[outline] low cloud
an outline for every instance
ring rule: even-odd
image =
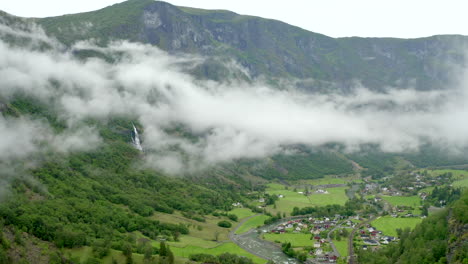
[[[84,151],[89,150],[100,144],[101,140],[93,129],[88,127],[83,127],[71,129],[67,129],[61,133],[54,133],[52,129],[44,122],[29,119],[24,117],[20,118],[6,118],[0,115],[0,160],[5,162],[24,159],[36,154],[44,153],[51,151],[62,153],[66,153],[76,151]]]
[[[143,147],[146,151],[145,158],[148,165],[174,173],[195,169],[208,165],[243,158],[262,158],[283,151],[292,145],[303,144],[314,147],[330,143],[341,143],[350,150],[359,149],[359,145],[371,143],[380,145],[381,150],[395,152],[415,150],[424,142],[429,142],[456,147],[468,146],[468,126],[465,120],[468,113],[468,91],[465,81],[460,82],[460,87],[443,87],[436,91],[419,91],[409,88],[389,88],[384,92],[376,92],[358,85],[351,93],[332,92],[325,94],[314,94],[302,92],[286,81],[280,90],[272,88],[260,81],[246,82],[227,82],[201,81],[186,73],[191,68],[203,62],[203,58],[188,55],[172,56],[152,46],[126,42],[113,42],[107,47],[99,47],[89,42],[80,42],[66,52],[59,48],[42,51],[11,46],[0,40],[0,96],[10,98],[15,92],[22,91],[41,100],[54,102],[52,106],[71,127],[87,118],[105,119],[115,115],[128,115],[139,121],[143,128]],[[18,145],[23,149],[35,149],[37,139],[31,136],[44,129],[33,122],[27,126],[20,121],[8,121],[0,118],[1,133],[0,138],[14,137],[14,131],[24,131],[26,137],[15,146],[0,142],[0,151],[4,150],[14,155]],[[56,150],[83,149],[99,140],[91,128],[72,133],[55,136],[45,140]],[[83,49],[94,50],[112,59],[112,63],[97,58],[77,59],[72,53]]]

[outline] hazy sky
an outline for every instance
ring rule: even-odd
[[[468,1],[464,0],[394,0],[390,1],[368,0],[291,0],[287,1],[257,0],[240,0],[230,1],[208,0],[168,0],[171,4],[209,9],[226,9],[239,13],[277,19],[316,32],[335,37],[352,36],[375,37],[401,37],[406,38],[421,37],[439,34],[459,34],[468,35],[468,17],[465,12],[468,8]],[[0,9],[18,16],[37,17],[53,16],[94,10],[122,1],[118,0],[14,0],[0,0]]]

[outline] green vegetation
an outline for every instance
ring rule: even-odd
[[[146,238],[153,241],[163,238],[175,243],[184,234],[184,242],[188,243],[198,239],[209,241],[216,238],[226,240],[229,230],[216,226],[217,222],[237,218],[236,214],[225,213],[217,217],[209,215],[231,210],[231,203],[242,200],[247,189],[247,183],[239,180],[235,181],[225,177],[197,178],[170,178],[157,171],[139,169],[139,152],[129,143],[132,122],[125,118],[114,118],[102,124],[92,119],[86,122],[94,123],[104,141],[102,147],[94,151],[59,155],[51,153],[43,156],[41,166],[21,172],[32,177],[17,177],[12,180],[10,195],[0,204],[0,217],[5,224],[27,232],[44,241],[49,241],[60,247],[78,250],[96,246],[97,250],[92,252],[92,258],[103,259],[113,250],[143,253],[135,241],[125,242],[128,236],[134,233],[141,233]],[[38,104],[31,98],[20,96],[13,98],[6,114],[22,115],[27,114],[43,116],[59,131],[64,126],[45,105]],[[89,258],[89,251],[81,251],[80,257]],[[187,239],[189,231],[193,237],[192,241]],[[217,233],[219,228],[226,231]],[[233,185],[237,191],[233,192]]]
[[[334,177],[326,176],[323,178],[321,178],[309,180],[304,180],[300,181],[300,182],[313,185],[317,185],[336,184],[346,184],[354,182],[355,183],[361,183],[362,181],[363,180],[357,177]]]
[[[287,243],[291,243],[292,248],[293,247],[299,247],[312,246],[314,241],[315,240],[311,240],[311,234],[297,233],[286,233],[278,234],[266,233],[268,234],[264,234],[264,239],[270,241],[274,242]]]
[[[333,240],[333,242],[337,249],[340,254],[341,257],[347,257],[348,255],[348,240],[346,239],[342,239],[341,241]]]
[[[189,229],[190,236],[209,241],[216,240],[221,240],[219,241],[227,240],[228,238],[229,229],[223,228],[218,226],[217,223],[224,217],[218,217],[207,215],[204,222],[199,222],[195,220],[186,218],[176,212],[173,214],[169,214],[159,213],[155,214],[152,218],[157,220],[163,223],[173,223],[175,222],[186,225]],[[215,234],[217,234],[217,239],[215,238]]]
[[[290,188],[286,189],[286,186],[278,184],[267,184],[268,188],[266,189],[266,193],[270,195],[283,195],[283,197],[276,200],[274,205],[271,205],[267,207],[270,212],[275,213],[291,212],[295,206],[296,207],[301,208],[313,206],[323,206],[336,204],[340,205],[344,205],[348,199],[345,192],[346,187],[329,188],[325,190],[329,193],[324,194],[320,193],[313,193],[307,196],[300,192],[304,192],[304,190],[297,189],[296,191]]]
[[[251,216],[255,214],[251,209],[245,208],[236,208],[232,210],[227,213],[232,214],[233,214],[237,216],[239,220],[241,220],[247,217]]]
[[[454,181],[453,184],[454,187],[468,188],[468,178],[464,178],[466,179],[458,180]]]
[[[409,161],[419,167],[468,163],[466,156],[452,157],[432,146],[425,146],[419,154],[383,153],[375,146],[364,147],[362,152],[350,154],[339,153],[341,146],[333,144],[314,149],[299,145],[290,148],[292,155],[280,154],[261,160],[242,159],[208,170],[178,177],[168,177],[165,173],[142,167],[143,155],[130,144],[132,121],[142,131],[137,118],[130,113],[103,120],[90,118],[82,122],[96,127],[104,143],[96,150],[69,154],[45,153],[28,161],[0,162],[4,167],[12,168],[16,177],[7,178],[9,195],[3,197],[0,205],[1,243],[0,262],[12,262],[6,253],[42,251],[51,258],[43,262],[60,263],[69,258],[74,262],[98,262],[111,263],[113,258],[119,261],[142,263],[158,256],[159,262],[169,263],[201,253],[217,255],[229,252],[252,258],[256,264],[265,262],[231,243],[225,243],[232,223],[254,215],[251,210],[243,208],[232,209],[232,203],[241,202],[255,211],[261,211],[253,200],[263,191],[265,179],[300,180],[309,184],[341,184],[350,182],[337,176],[354,173],[350,158],[366,168],[361,173],[376,179],[393,174],[400,169],[409,169]],[[432,63],[445,56],[446,44],[456,40],[466,44],[465,37],[440,36],[417,40],[347,38],[335,39],[310,32],[276,21],[238,15],[224,11],[209,11],[176,7],[153,0],[131,0],[93,12],[49,18],[35,19],[48,33],[64,43],[67,51],[75,41],[93,39],[100,45],[119,39],[153,44],[169,52],[197,53],[201,50],[212,50],[211,56],[232,59],[259,75],[265,75],[270,83],[277,82],[276,78],[302,78],[306,76],[314,79],[313,89],[330,91],[328,83],[346,83],[355,79],[362,80],[364,85],[378,88],[396,84],[405,86],[405,80],[416,80],[414,86],[427,89],[441,84],[431,76],[438,76],[444,81],[445,68]],[[363,209],[357,200],[348,200],[344,187],[328,188],[328,194],[303,195],[280,184],[269,184],[266,211],[274,213],[325,215],[335,214],[350,215]],[[69,122],[63,119],[51,102],[42,102],[23,94],[15,94],[0,100],[1,116],[38,119],[48,123],[55,132],[64,131]],[[441,251],[443,242],[458,243],[460,234],[447,238],[442,232],[448,229],[442,218],[432,218],[413,233],[403,231],[401,247],[385,256],[396,261],[414,240],[419,247],[429,236],[435,253],[430,261],[443,261]],[[197,77],[224,81],[229,76],[216,59],[208,59],[192,71]],[[460,197],[440,188],[433,188],[427,202],[445,201],[449,204]],[[259,214],[245,222],[235,233],[242,233],[261,225],[271,217]],[[449,173],[454,175],[454,186],[467,187],[466,171],[433,170],[434,175]],[[420,205],[419,198],[413,197],[384,197],[390,204],[416,207]],[[458,222],[466,223],[466,199],[464,204],[456,204],[452,212]],[[78,58],[94,57],[108,58],[99,52],[87,50],[72,50]],[[437,48],[420,57],[406,47],[426,47],[428,43]],[[401,227],[414,225],[398,218],[401,223],[392,223],[385,216],[375,222]],[[296,245],[306,241],[289,241],[285,239],[283,249],[291,256],[291,244]],[[163,27],[145,24],[147,16],[162,20]],[[379,52],[373,47],[385,47],[392,55],[391,62]],[[182,45],[175,46],[188,28],[195,38],[185,38]],[[464,49],[450,49],[449,55],[455,58],[464,54]],[[238,261],[236,256],[224,255],[215,260],[222,262],[226,259]],[[14,18],[1,12],[0,21],[9,21]],[[373,63],[362,60],[362,54],[369,53]],[[182,134],[191,141],[197,138],[188,132]],[[168,129],[168,133],[182,133],[180,129]],[[456,259],[464,260],[464,256],[453,253]],[[52,77],[49,85],[59,85]],[[308,84],[297,84],[307,91]],[[277,193],[285,196],[275,201]],[[417,246],[414,255],[421,256]],[[235,34],[245,36],[239,41]],[[27,241],[34,241],[35,246],[28,245]],[[222,33],[219,28],[229,28]]]
[[[448,169],[436,169],[432,170],[424,169],[426,170],[422,170],[418,171],[421,173],[425,173],[425,172],[429,175],[433,177],[436,177],[445,174],[450,173],[456,179],[463,179],[468,177],[468,171],[464,170]]]
[[[335,204],[318,207],[319,206],[311,207],[306,207],[302,208],[294,207],[291,216],[300,215],[310,215],[314,217],[323,217],[337,214],[346,216],[350,216],[355,214],[362,209],[362,201],[356,198],[347,201],[344,206]]]
[[[190,260],[195,261],[202,263],[227,264],[254,264],[251,260],[244,257],[240,257],[236,255],[228,253],[225,253],[218,256],[216,256],[205,254],[195,254],[190,256]]]
[[[269,216],[263,215],[258,215],[249,219],[245,222],[237,229],[235,233],[237,234],[241,234],[246,232],[253,228],[258,228],[256,227],[264,225],[265,220],[269,219]]]
[[[224,243],[216,247],[212,248],[204,248],[196,246],[189,246],[181,248],[173,247],[171,248],[175,255],[180,256],[186,258],[190,258],[191,255],[199,254],[220,255],[227,252],[241,256],[247,257],[251,259],[256,263],[262,264],[267,262],[266,261],[247,252],[235,244],[230,242],[228,243]]]
[[[231,222],[224,220],[219,222],[218,221],[217,225],[224,228],[230,228],[232,226]]]
[[[397,229],[402,229],[408,228],[411,230],[413,230],[415,226],[421,222],[421,218],[407,217],[397,217],[385,216],[377,219],[372,222],[372,224],[377,230],[381,231],[385,234],[383,235],[393,236],[397,236]]]
[[[391,205],[396,206],[405,206],[417,208],[418,207],[421,205],[421,199],[417,196],[382,196],[382,200],[383,199],[390,203]]]

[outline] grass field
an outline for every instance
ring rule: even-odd
[[[442,174],[451,172],[454,178],[455,179],[459,179],[468,178],[468,171],[464,170],[445,169],[439,169],[435,170],[427,170],[427,171],[431,176],[435,177]],[[422,172],[423,170],[419,171]]]
[[[340,178],[329,176],[325,176],[327,177],[316,179],[299,181],[302,183],[314,185],[336,184],[346,184],[352,182],[359,183],[363,180],[356,177],[340,177]]]
[[[235,233],[237,234],[241,234],[246,232],[253,228],[258,228],[256,227],[264,225],[264,221],[269,218],[269,216],[263,215],[259,215],[254,217],[253,217],[244,223],[237,229]]]
[[[394,236],[398,236],[397,235],[396,229],[398,228],[403,229],[407,227],[413,229],[416,225],[422,221],[422,219],[418,218],[395,218],[388,216],[384,216],[386,217],[381,217],[377,219],[372,222],[372,226],[383,232],[384,235]]]
[[[341,241],[333,240],[333,242],[335,245],[337,249],[341,256],[342,257],[347,257],[348,255],[348,242],[347,238],[342,238],[342,240]]]
[[[284,212],[289,214],[293,209],[295,207],[303,208],[309,206],[323,206],[331,204],[337,204],[344,205],[348,198],[345,193],[346,187],[328,188],[328,194],[314,194],[306,196],[297,192],[303,190],[298,190],[295,192],[290,189],[286,190],[284,185],[273,183],[275,184],[268,184],[268,188],[266,190],[267,193],[271,195],[283,195],[285,198],[280,198],[276,202],[276,209],[272,206],[268,206],[269,211],[273,213],[279,212],[283,213]]]
[[[168,242],[169,246],[184,247],[194,245],[204,248],[212,248],[218,246],[219,244],[218,242],[212,241],[207,240],[192,236],[188,235],[184,235],[180,237],[178,242]],[[155,243],[159,245],[159,243],[155,242]]]
[[[226,252],[243,256],[250,258],[256,263],[261,264],[266,263],[266,260],[258,257],[244,250],[235,244],[230,242],[224,243],[216,247],[208,249],[196,246],[188,246],[180,248],[176,247],[171,247],[171,249],[175,255],[182,257],[187,258],[192,254],[196,254],[203,253],[214,255],[219,255]]]
[[[468,188],[468,178],[463,179],[459,180],[453,182],[453,186],[455,187],[459,187]]]
[[[292,247],[296,247],[313,246],[313,240],[310,240],[311,236],[311,234],[296,233],[290,233],[276,234],[268,233],[264,235],[264,239],[272,242],[279,241],[283,243],[291,242]]]
[[[412,210],[412,213],[418,215],[422,212],[419,208],[421,200],[419,196],[382,196],[382,198],[394,206],[410,206],[414,208],[414,210]]]
[[[411,206],[416,208],[420,206],[420,203],[421,199],[417,196],[382,196],[382,198],[394,206],[399,206],[397,205],[406,206]]]
[[[209,215],[205,217],[207,222],[200,222],[190,219],[188,219],[176,212],[173,214],[167,214],[158,212],[153,215],[152,219],[158,220],[165,223],[179,223],[186,224],[190,225],[189,232],[190,230],[190,236],[206,240],[211,241],[215,239],[215,232],[219,233],[218,240],[221,241],[228,240],[228,235],[231,229],[232,228],[223,228],[218,226],[217,223],[222,220],[227,220],[231,222],[235,227],[237,223],[230,220],[225,217],[217,217]]]
[[[254,215],[255,213],[250,210],[251,209],[245,208],[236,208],[228,212],[228,214],[235,214],[238,218],[240,220],[247,217]]]
[[[74,258],[78,263],[87,263],[89,258],[93,257],[92,251],[92,247],[80,247],[82,248],[66,249],[65,252],[66,256]],[[100,263],[105,264],[111,264],[115,261],[120,264],[126,263],[126,257],[121,253],[123,252],[111,249],[108,256],[104,257]],[[143,255],[135,253],[132,254],[133,264],[142,264],[144,263],[143,259]],[[175,256],[175,264],[182,264],[187,262],[187,259]]]

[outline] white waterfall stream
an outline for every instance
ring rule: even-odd
[[[132,140],[133,144],[138,150],[143,151],[143,149],[141,145],[139,135],[137,130],[135,126],[132,123],[133,127],[133,135]]]

